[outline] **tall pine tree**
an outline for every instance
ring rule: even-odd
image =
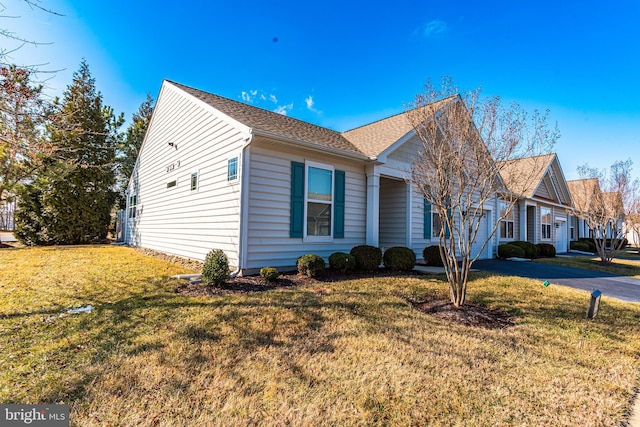
[[[16,213],[17,235],[23,242],[30,244],[78,244],[95,242],[106,238],[111,216],[111,211],[116,199],[116,149],[119,144],[119,135],[117,131],[123,121],[122,115],[116,118],[111,107],[103,105],[102,94],[97,91],[87,63],[83,60],[78,71],[73,75],[73,81],[64,93],[62,100],[55,99],[47,128],[53,151],[50,158],[45,161],[36,179],[29,183],[20,193],[19,209]]]
[[[137,112],[133,114],[131,123],[127,129],[124,136],[118,155],[119,160],[118,181],[119,192],[117,204],[119,208],[124,209],[126,205],[126,198],[125,193],[128,182],[134,168],[138,155],[140,149],[150,122],[154,107],[154,100],[148,93],[145,100],[140,106]]]

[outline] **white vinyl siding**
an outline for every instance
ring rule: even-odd
[[[407,246],[406,236],[407,210],[406,212],[407,196],[406,185],[404,181],[390,179],[382,177],[380,180],[380,197],[379,220],[379,246],[386,249],[396,246]]]
[[[254,140],[250,147],[249,185],[248,208],[247,254],[246,265],[247,269],[257,269],[267,266],[278,267],[294,267],[298,257],[307,253],[314,253],[324,258],[328,262],[328,256],[337,251],[349,252],[352,247],[365,243],[366,193],[366,181],[363,167],[348,162],[342,163],[333,159],[286,148],[263,141]],[[345,230],[344,238],[315,242],[289,238],[290,219],[291,161],[303,163],[308,160],[320,163],[331,164],[337,170],[344,170],[346,179]]]
[[[410,166],[415,159],[417,153],[423,150],[422,143],[419,139],[414,137],[409,140],[401,145],[393,151],[388,155],[388,159],[394,163],[403,163]]]
[[[239,197],[239,187],[227,185],[228,160],[233,154],[239,152],[246,136],[222,116],[217,117],[213,111],[194,101],[190,96],[170,85],[165,83],[160,94],[129,188],[130,195],[136,193],[138,212],[135,223],[128,227],[126,241],[131,244],[180,256],[202,260],[211,249],[221,249],[228,255],[230,265],[234,266],[238,263]],[[191,190],[191,177],[194,170],[199,171],[197,179],[197,197]],[[176,186],[168,189],[167,184],[175,180]]]

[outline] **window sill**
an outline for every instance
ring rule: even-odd
[[[331,243],[334,241],[333,236],[305,236],[303,239],[303,243]]]

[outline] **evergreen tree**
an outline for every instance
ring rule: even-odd
[[[117,130],[123,123],[122,115],[116,118],[111,107],[103,105],[102,96],[97,90],[87,63],[83,60],[78,71],[73,75],[73,81],[64,93],[62,100],[55,99],[47,128],[53,150],[49,158],[44,161],[37,178],[24,187],[19,194],[20,199],[16,213],[17,237],[27,244],[77,244],[94,242],[106,238],[111,217],[111,211],[116,198],[115,186],[116,180],[116,149],[120,143]]]
[[[117,204],[119,208],[124,209],[126,205],[126,198],[125,193],[129,179],[133,171],[138,155],[140,149],[150,122],[154,107],[154,100],[148,93],[145,100],[140,106],[137,112],[133,114],[131,123],[127,129],[119,151],[119,158],[118,183],[119,191]]]
[[[41,126],[44,120],[44,102],[42,98],[42,86],[32,84],[32,71],[13,65],[0,67],[0,196],[5,196],[13,194],[15,185],[30,178],[40,153],[47,150],[47,144],[43,138]]]

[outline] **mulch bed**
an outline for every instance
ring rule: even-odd
[[[295,273],[281,273],[277,280],[270,282],[259,276],[250,276],[236,277],[228,279],[223,287],[206,286],[201,283],[188,283],[177,288],[176,292],[183,295],[190,296],[213,295],[227,295],[241,293],[257,292],[266,291],[278,288],[306,285],[316,285],[321,287],[324,283],[336,282],[348,280],[353,280],[365,278],[390,277],[417,277],[422,275],[418,273],[403,273],[381,270],[374,272],[356,272],[345,274],[331,270],[326,270],[325,274],[320,277],[312,278]]]
[[[471,303],[467,302],[462,308],[457,308],[451,303],[449,299],[439,298],[435,298],[424,302],[412,302],[414,308],[432,316],[440,319],[467,326],[478,327],[486,329],[503,329],[516,325],[510,314],[499,308],[489,308],[484,305]]]
[[[367,278],[392,277],[423,277],[424,274],[416,272],[398,272],[381,269],[373,272],[353,272],[345,274],[332,270],[326,270],[324,276],[312,278],[294,273],[281,273],[277,280],[270,282],[259,276],[248,276],[229,278],[223,287],[206,286],[198,282],[187,282],[176,289],[176,293],[186,296],[215,296],[261,292],[280,288],[306,285],[317,286],[313,290],[319,293],[329,293],[328,289],[324,288],[323,284],[334,282]],[[461,308],[456,308],[449,299],[433,296],[427,301],[409,301],[415,309],[419,310],[426,314],[440,319],[467,326],[489,329],[504,329],[515,325],[514,321],[508,313],[501,309],[487,307],[481,304],[476,304],[468,302]],[[135,248],[138,252],[184,266],[195,271],[202,271],[202,262],[170,255],[147,249]]]

